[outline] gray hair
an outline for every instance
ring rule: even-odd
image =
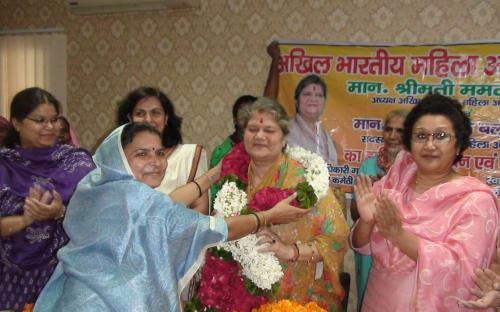
[[[284,135],[286,135],[290,132],[288,127],[289,123],[289,118],[286,112],[282,106],[275,100],[267,97],[259,97],[254,103],[245,106],[239,110],[238,115],[238,123],[242,126],[242,130],[246,128],[248,123],[251,118],[253,113],[257,112],[261,113],[264,112],[269,113],[273,116],[274,120],[280,127]]]
[[[401,109],[397,109],[389,112],[386,116],[384,120],[384,125],[386,125],[395,117],[399,117],[405,120],[409,112],[408,110]]]

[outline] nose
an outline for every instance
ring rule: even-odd
[[[434,137],[431,135],[430,134],[427,138],[426,142],[425,140],[425,144],[424,146],[428,149],[434,149],[435,147],[434,141]]]
[[[145,122],[147,123],[151,123],[151,115],[148,113],[146,113],[144,119]]]

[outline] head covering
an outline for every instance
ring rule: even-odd
[[[70,144],[78,147],[79,146],[80,146],[79,140],[78,140],[76,132],[71,125],[69,121],[66,117],[62,116],[59,117],[59,118],[65,121],[68,125],[69,129],[68,128],[69,134],[69,140],[68,144]]]
[[[12,149],[6,148],[0,149],[0,216],[4,217],[24,214],[24,200],[29,194],[29,188],[37,184],[48,190],[55,190],[60,194],[65,205],[69,202],[71,196],[81,178],[94,168],[90,154],[86,151],[69,145],[56,145],[50,148],[39,148],[25,149],[18,147]],[[0,308],[11,307],[16,304],[24,305],[24,303],[34,301],[56,265],[56,251],[67,242],[67,238],[63,230],[61,221],[52,220],[36,221],[24,229],[10,236],[0,239],[0,274],[11,279],[0,279],[0,286],[8,295],[0,297]],[[32,286],[28,291],[24,291],[22,278]],[[12,297],[6,289],[11,289]]]
[[[224,240],[227,234],[227,226],[222,219],[202,215],[179,204],[173,203],[170,198],[135,179],[132,175],[121,144],[121,135],[124,125],[113,131],[98,148],[94,157],[97,168],[84,178],[79,185],[68,208],[63,225],[71,241],[57,253],[60,263],[36,303],[35,311],[77,311],[84,305],[88,311],[180,311],[179,294],[201,264],[202,250]]]

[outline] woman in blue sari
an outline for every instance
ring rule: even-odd
[[[71,240],[58,254],[60,263],[35,305],[35,311],[181,311],[179,294],[201,264],[206,249],[226,240],[236,239],[258,230],[260,226],[270,222],[277,224],[291,222],[305,215],[307,211],[289,205],[292,196],[279,203],[272,209],[263,213],[226,218],[207,216],[184,207],[201,196],[220,175],[220,167],[213,168],[198,178],[173,192],[169,197],[153,189],[162,181],[166,166],[165,150],[162,145],[160,132],[146,124],[128,124],[113,131],[98,148],[94,157],[97,167],[80,182],[69,206],[64,226]]]

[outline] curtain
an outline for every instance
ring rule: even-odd
[[[54,95],[62,104],[63,111],[66,111],[66,35],[61,33],[38,33],[36,34],[24,34],[0,35],[0,100],[1,114],[9,118],[10,114],[10,103],[14,95],[18,92],[28,87],[36,86],[45,89]]]

